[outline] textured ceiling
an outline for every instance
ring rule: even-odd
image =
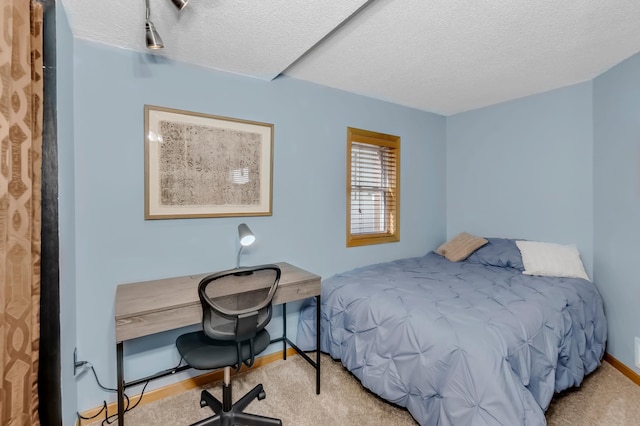
[[[169,0],[150,0],[152,19],[166,46],[156,53],[180,61],[267,80],[284,75],[428,111],[448,115],[589,80],[640,50],[640,0],[532,0],[524,1],[502,0],[250,0],[192,0],[183,11],[177,11]],[[145,0],[61,0],[75,37],[134,50],[150,52],[144,45]]]

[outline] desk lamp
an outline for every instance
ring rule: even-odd
[[[255,236],[250,229],[244,222],[238,226],[238,231],[240,246],[237,257],[237,263],[236,268],[240,268],[240,258],[243,248],[252,245],[255,241]]]

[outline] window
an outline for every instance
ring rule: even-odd
[[[399,176],[400,137],[352,128],[348,128],[347,135],[347,247],[394,242],[399,241],[399,191],[400,187]]]

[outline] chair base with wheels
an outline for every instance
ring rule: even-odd
[[[244,413],[244,409],[255,399],[261,400],[266,397],[262,384],[257,385],[234,404],[229,407],[225,410],[224,403],[226,400],[230,405],[232,392],[230,383],[223,385],[223,404],[206,390],[202,390],[200,405],[202,407],[209,406],[216,414],[209,418],[205,419],[193,424],[192,426],[214,425],[219,426],[243,425],[252,426],[282,426],[281,420],[248,413]]]

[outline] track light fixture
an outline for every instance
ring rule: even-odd
[[[160,36],[156,30],[154,24],[149,20],[147,20],[145,25],[146,31],[146,44],[147,48],[154,50],[165,48],[163,42]]]
[[[150,11],[149,0],[145,0],[146,10],[145,28],[146,36],[146,47],[153,50],[165,48],[160,36],[156,30],[154,25],[150,19]]]
[[[182,10],[189,2],[189,0],[171,0],[174,5],[178,10]]]
[[[149,0],[145,0],[146,12],[145,26],[146,40],[146,44],[147,48],[154,50],[165,48],[163,42],[159,34],[156,30],[154,25],[150,19],[150,9]],[[186,7],[190,0],[171,0],[172,4],[179,10],[181,10]]]

